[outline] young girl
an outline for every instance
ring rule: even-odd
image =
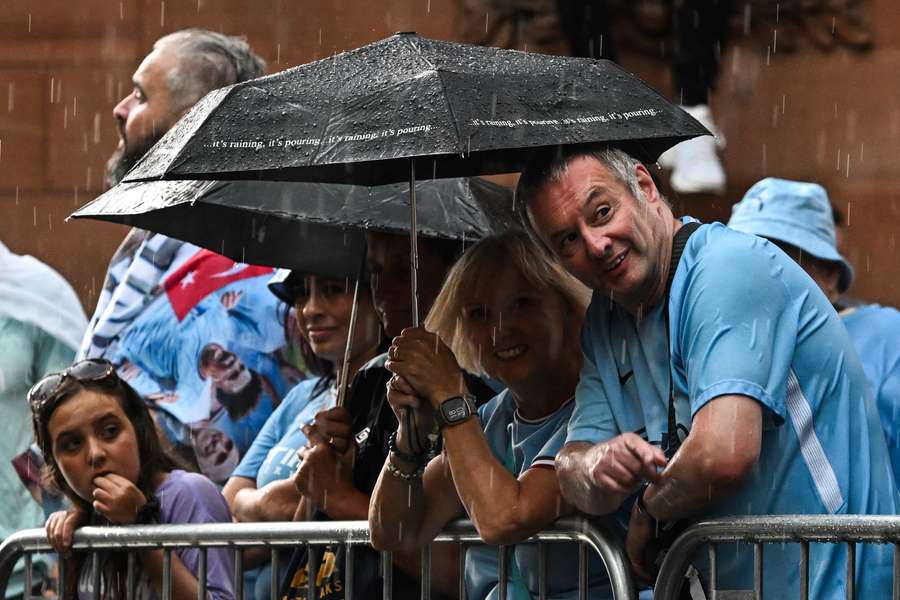
[[[90,555],[70,553],[73,530],[83,524],[104,525],[211,523],[232,521],[228,507],[215,485],[201,475],[185,472],[164,452],[152,420],[142,399],[118,377],[113,364],[101,359],[87,359],[41,380],[28,393],[35,435],[46,461],[46,477],[67,495],[74,507],[51,515],[46,526],[48,539],[66,562],[67,581],[63,582],[68,597],[93,598]],[[197,598],[198,549],[175,550],[171,563],[172,599],[184,600]],[[216,600],[233,599],[232,576],[233,555],[227,549],[208,549],[207,568],[208,594]],[[99,554],[101,565],[100,598],[125,598],[126,592],[127,554],[108,550]],[[157,598],[162,596],[163,550],[137,551],[138,563],[136,598]]]

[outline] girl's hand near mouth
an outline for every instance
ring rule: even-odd
[[[133,483],[126,478],[114,473],[108,473],[97,477],[93,481],[95,488],[93,492],[93,508],[112,523],[122,525],[134,524],[138,515],[147,502],[146,497]]]

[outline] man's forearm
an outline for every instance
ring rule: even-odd
[[[706,512],[707,507],[730,493],[743,482],[756,464],[761,450],[762,422],[762,408],[754,398],[738,395],[725,395],[716,398],[706,405],[695,415],[691,432],[656,482],[647,488],[643,499],[651,516],[661,520],[671,520],[687,518]]]
[[[590,514],[600,515],[612,513],[618,508],[626,497],[600,489],[594,482],[591,476],[594,450],[595,446],[587,442],[574,442],[565,445],[557,457],[556,466],[559,476],[560,487],[564,497],[581,511]]]
[[[658,520],[665,521],[689,518],[705,512],[706,508],[716,500],[729,493],[733,488],[733,481],[725,481],[715,476],[707,466],[709,462],[693,444],[685,443],[666,468],[658,481],[648,487],[644,494],[644,502],[650,515]]]

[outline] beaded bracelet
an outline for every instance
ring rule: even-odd
[[[424,466],[420,466],[412,473],[406,473],[402,471],[389,459],[386,463],[387,470],[391,475],[400,479],[410,485],[421,482],[424,471]]]
[[[396,440],[397,436],[397,431],[393,431],[388,438],[388,450],[393,453],[405,462],[412,464],[419,468],[421,467],[429,461],[429,457],[427,452],[421,453],[407,453],[398,449]]]

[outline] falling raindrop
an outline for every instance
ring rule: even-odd
[[[28,24],[27,29],[28,33],[31,33],[32,31],[32,15],[30,12],[28,15]]]
[[[12,81],[8,85],[8,112],[12,112],[14,109],[15,85]]]
[[[92,140],[95,145],[100,143],[100,138],[101,115],[98,110],[94,115],[93,124],[93,138]]]
[[[165,15],[165,1],[161,0],[160,7],[160,28],[164,27]]]
[[[120,20],[124,20],[124,2],[120,2],[119,5],[119,16]]]

